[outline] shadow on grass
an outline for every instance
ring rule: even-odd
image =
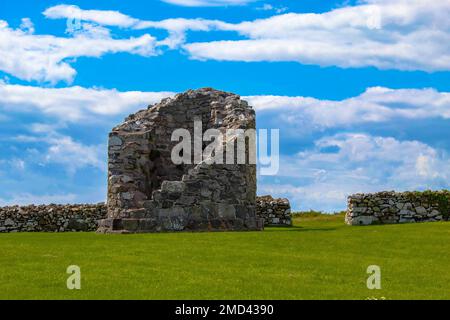
[[[312,227],[292,226],[280,226],[274,227],[269,226],[264,229],[264,232],[311,232],[334,231],[338,229],[335,227]]]

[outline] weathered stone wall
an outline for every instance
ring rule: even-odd
[[[109,140],[108,217],[100,222],[99,232],[116,232],[120,233],[137,232],[241,230],[261,230],[264,222],[256,216],[255,202],[256,192],[256,164],[208,164],[204,162],[193,164],[174,164],[171,158],[172,149],[180,142],[171,140],[173,130],[182,128],[187,130],[193,138],[195,131],[194,121],[202,120],[201,135],[209,129],[216,129],[224,133],[229,129],[255,129],[255,111],[237,95],[206,88],[186,92],[164,100],[159,103],[128,117],[125,122],[112,130]],[[255,141],[249,140],[245,152],[256,148]],[[200,149],[206,148],[202,143]]]
[[[350,225],[388,224],[417,222],[430,222],[448,220],[450,212],[449,199],[450,191],[422,192],[409,192],[399,193],[393,192],[382,192],[370,194],[356,194],[348,197],[348,208],[345,219],[346,223]]]
[[[103,219],[106,215],[106,205],[101,203],[92,205],[42,205],[36,206],[32,205],[19,207],[19,206],[0,207],[0,232],[53,232],[76,231],[95,231],[98,226],[98,220]]]
[[[47,205],[14,206],[0,207],[0,233],[15,232],[60,232],[83,231],[96,231],[98,227],[98,222],[107,217],[107,207],[105,203],[97,204]],[[291,223],[289,200],[285,199],[274,199],[270,196],[256,197],[256,210],[260,218],[264,218],[266,225],[290,225]]]
[[[288,199],[282,198],[278,198],[274,199],[272,196],[268,195],[266,196],[261,196],[256,198],[256,212],[258,216],[264,219],[265,225],[280,225],[291,226],[292,224],[291,209],[290,204]]]

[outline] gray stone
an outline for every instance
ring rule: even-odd
[[[12,219],[8,218],[7,218],[4,223],[5,226],[11,226],[15,225],[14,221]]]
[[[416,207],[415,210],[417,214],[427,215],[425,214],[427,214],[427,210],[424,207],[420,206],[418,207]]]
[[[49,205],[14,207],[0,207],[0,225],[4,225],[0,228],[0,232],[29,232],[52,231],[56,232],[77,231],[95,231],[98,227],[98,220],[103,219],[106,215],[106,205],[102,203],[94,205],[85,205],[81,204],[73,205]]]
[[[124,143],[123,142],[119,137],[115,136],[111,136],[109,140],[109,146],[112,147],[116,146],[120,146]]]
[[[82,219],[70,219],[67,223],[67,229],[68,229],[76,231],[87,231],[89,230],[89,226],[87,222],[86,224],[86,221]],[[60,231],[61,233],[61,230]]]
[[[431,213],[430,213],[427,215],[431,217],[435,217],[441,214],[440,213],[440,212],[436,210],[432,210]]]
[[[161,188],[162,192],[178,193],[182,193],[185,189],[185,185],[184,182],[180,181],[163,181],[162,184]]]
[[[371,223],[400,223],[431,222],[438,221],[444,217],[437,207],[441,206],[435,203],[430,203],[430,191],[426,192],[408,192],[400,193],[392,191],[369,194],[356,194],[348,197],[348,207],[345,219],[346,223],[352,225]],[[431,192],[441,199],[450,198],[450,192],[445,190]]]
[[[237,218],[236,217],[236,211],[234,206],[233,205],[225,204],[220,203],[218,207],[218,216],[222,218],[231,219]]]
[[[290,204],[288,199],[282,198],[275,199],[271,196],[267,195],[268,196],[263,196],[257,197],[256,206],[256,215],[264,219],[265,225],[284,225],[288,226],[292,225],[291,211]]]
[[[375,220],[376,219],[372,216],[360,216],[353,219],[352,220],[352,225],[368,225],[372,224]]]
[[[111,223],[103,223],[99,228],[98,232],[146,232],[196,230],[207,231],[214,223],[213,230],[238,230],[262,230],[261,224],[256,214],[256,166],[252,164],[209,164],[205,162],[185,163],[174,163],[171,158],[172,150],[180,141],[172,141],[173,129],[185,129],[194,137],[194,120],[202,119],[202,134],[209,129],[218,129],[222,132],[232,128],[255,129],[255,111],[237,95],[208,88],[196,90],[191,90],[177,95],[127,117],[124,123],[114,128],[110,134],[108,168],[109,172],[108,189],[108,210],[106,219],[128,218],[127,211],[141,209],[147,212],[144,219],[154,219],[147,224],[141,221],[138,228],[129,220],[122,224],[123,230],[114,229]],[[244,205],[247,210],[246,219],[254,220],[246,223],[236,222],[236,205]],[[123,179],[111,179],[118,175]]]

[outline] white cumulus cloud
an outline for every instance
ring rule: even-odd
[[[98,169],[102,171],[106,171],[106,144],[85,144],[76,140],[72,137],[59,133],[57,126],[53,126],[46,124],[35,123],[29,125],[29,133],[10,138],[17,143],[23,143],[27,145],[28,158],[26,161],[45,166],[52,164],[62,165],[69,174],[73,174],[79,169],[87,167]],[[25,167],[25,161],[21,160],[23,163],[23,167]],[[35,144],[36,148],[33,147]]]
[[[173,94],[170,92],[144,92],[136,91],[122,92],[112,89],[83,88],[78,86],[63,88],[47,88],[31,86],[4,84],[0,82],[0,108],[7,112],[38,112],[72,122],[76,122],[94,119],[99,116],[109,116],[123,114],[127,112],[134,112]]]
[[[371,87],[359,96],[337,101],[298,96],[275,96],[271,95],[243,96],[258,113],[276,112],[275,116],[288,123],[311,125],[318,129],[324,128],[348,126],[357,123],[377,123],[391,121],[397,119],[428,119],[433,118],[450,119],[450,92],[440,92],[434,89],[392,89],[381,87]],[[39,112],[72,122],[84,121],[102,116],[115,116],[137,111],[166,97],[174,95],[174,92],[149,92],[135,91],[121,92],[114,89],[86,88],[77,86],[62,88],[49,88],[21,85],[7,84],[0,81],[0,109],[5,111],[3,116],[7,117],[8,112]]]
[[[356,123],[378,123],[390,121],[397,119],[429,119],[433,118],[450,119],[450,92],[440,92],[434,89],[392,89],[381,87],[371,87],[359,96],[337,101],[331,100],[324,100],[308,97],[262,95],[258,96],[244,96],[243,99],[248,100],[258,113],[276,112],[274,116],[288,124],[292,124],[312,126],[316,129],[351,126]],[[174,92],[149,92],[135,91],[121,92],[114,89],[86,88],[77,86],[62,88],[49,88],[21,85],[14,85],[0,82],[0,107],[4,112],[3,116],[7,117],[9,112],[38,112],[71,122],[85,121],[91,119],[95,119],[99,116],[115,116],[137,111],[166,97],[174,95]]]
[[[354,6],[348,6],[321,13],[293,13],[279,14],[269,18],[233,23],[218,20],[173,18],[157,21],[147,21],[134,18],[116,11],[84,10],[74,6],[62,5],[49,8],[43,13],[49,18],[77,18],[106,26],[115,26],[136,29],[154,28],[167,30],[170,36],[157,42],[159,46],[165,45],[172,49],[180,47],[194,59],[205,60],[211,59],[225,61],[288,61],[325,66],[337,66],[345,68],[375,67],[381,69],[420,70],[429,72],[450,70],[450,0],[433,1],[419,0],[365,0]],[[215,30],[235,32],[245,38],[240,40],[222,40],[218,38],[214,41],[190,43],[186,37],[186,31],[210,32]],[[213,5],[223,4],[227,1],[173,0],[185,5]],[[237,1],[228,3],[242,4],[249,1]]]
[[[68,18],[95,22],[99,24],[108,26],[131,27],[136,24],[139,20],[124,14],[117,11],[105,10],[81,10],[78,6],[72,5],[58,5],[46,9],[43,13],[47,18],[56,19],[63,19]]]
[[[373,66],[382,69],[417,70],[431,71],[450,70],[450,0],[432,1],[420,0],[364,1],[361,5],[344,7],[323,13],[289,13],[268,18],[228,25],[224,30],[235,31],[248,39],[232,41],[223,41],[219,40],[207,42],[187,43],[184,47],[193,58],[202,60],[209,59],[231,61],[295,61],[305,64],[312,64],[324,66],[355,67]]]
[[[72,21],[95,23],[97,27],[104,26],[126,28],[136,30],[149,29],[149,28],[166,30],[170,35],[156,42],[154,46],[167,46],[170,48],[176,48],[180,45],[186,42],[186,31],[200,31],[207,32],[213,30],[220,30],[224,28],[228,28],[232,25],[218,20],[210,20],[198,18],[194,19],[178,18],[170,18],[158,21],[144,20],[137,19],[116,11],[100,10],[85,10],[73,5],[59,5],[49,8],[42,13],[49,19],[68,19]]]
[[[58,37],[50,35],[40,35],[32,34],[33,29],[30,20],[22,21],[22,29],[14,29],[9,27],[7,22],[0,20],[0,70],[27,81],[35,80],[45,82],[55,83],[59,81],[71,82],[76,74],[75,70],[67,59],[82,57],[100,57],[109,53],[127,52],[133,54],[144,56],[151,56],[156,54],[155,47],[155,38],[147,34],[136,38],[122,39],[114,39],[110,36],[108,31],[103,28],[86,23],[82,25],[82,29],[75,33],[73,37]]]
[[[323,100],[307,97],[272,96],[268,95],[245,97],[258,112],[279,111],[278,116],[288,122],[317,127],[318,129],[351,125],[357,123],[369,123],[384,122],[396,119],[422,119],[433,118],[450,119],[450,92],[439,92],[434,89],[392,89],[381,87],[373,87],[367,89],[364,93],[358,96],[338,101],[328,100]]]

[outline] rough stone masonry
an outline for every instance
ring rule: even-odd
[[[76,204],[58,205],[54,204],[44,205],[12,206],[0,207],[0,233],[19,232],[85,232],[96,231],[98,228],[98,222],[107,217],[107,207],[105,203],[100,203],[96,204]],[[256,211],[258,216],[265,220],[265,225],[291,225],[291,216],[289,203],[287,199],[274,199],[269,196],[264,196],[260,197],[256,197]]]
[[[95,231],[98,226],[98,220],[105,218],[106,214],[106,207],[103,202],[98,204],[83,204],[61,205],[52,204],[46,205],[12,206],[0,207],[0,233],[17,232],[59,232],[82,231]]]
[[[352,225],[387,224],[419,222],[432,222],[436,221],[449,220],[450,210],[450,191],[441,191],[411,192],[382,192],[370,194],[356,194],[348,197],[348,208],[345,219],[347,224]]]
[[[164,99],[159,103],[128,117],[124,123],[114,128],[110,134],[109,139],[107,218],[100,221],[98,232],[121,233],[179,231],[259,230],[263,229],[263,220],[257,217],[255,208],[256,188],[256,164],[207,164],[203,161],[197,164],[174,164],[171,158],[172,148],[180,142],[171,140],[174,129],[184,128],[194,135],[194,121],[201,120],[203,133],[207,130],[213,128],[223,132],[229,129],[255,129],[255,111],[237,95],[208,88],[191,90],[173,97]],[[249,150],[256,148],[255,141],[249,140],[245,152],[248,157]]]
[[[264,219],[265,225],[272,225],[291,226],[292,222],[291,207],[288,199],[284,198],[274,198],[269,195],[257,197],[256,206],[256,211],[258,216]]]

